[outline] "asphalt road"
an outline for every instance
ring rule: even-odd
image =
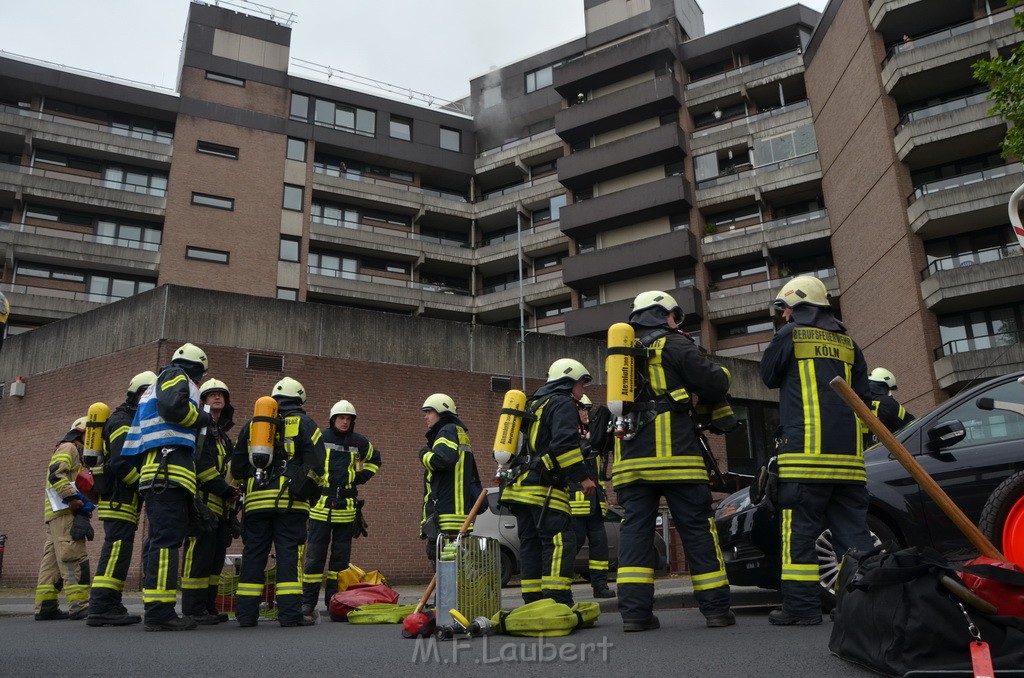
[[[257,628],[241,629],[234,622],[183,632],[146,633],[141,626],[94,628],[70,621],[36,622],[29,617],[0,616],[0,676],[201,676],[344,676],[348,677],[413,675],[478,676],[480,671],[513,670],[518,678],[533,676],[626,676],[630,675],[817,678],[875,675],[831,656],[826,645],[832,626],[828,619],[817,627],[772,627],[767,621],[768,607],[738,608],[738,625],[723,629],[708,629],[696,609],[658,610],[662,629],[641,633],[623,634],[618,614],[602,613],[597,626],[561,638],[541,639],[503,636],[446,642],[403,640],[399,625],[352,625],[328,621],[308,628],[282,628],[275,622],[261,622]]]

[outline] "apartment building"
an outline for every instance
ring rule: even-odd
[[[871,364],[894,368],[909,408],[924,411],[978,375],[1024,366],[1020,337],[1024,271],[1005,213],[1006,198],[1023,179],[1021,167],[998,156],[1005,123],[988,115],[984,88],[970,78],[971,62],[1013,49],[1021,39],[1002,0],[832,0],[821,15],[798,4],[709,35],[695,0],[583,0],[587,35],[473,79],[468,99],[434,109],[294,75],[288,24],[199,3],[191,4],[177,92],[160,91],[13,58],[0,58],[0,250],[4,255],[2,290],[14,307],[8,333],[17,333],[167,283],[582,337],[601,337],[609,325],[626,317],[629,301],[643,289],[669,289],[686,312],[686,330],[717,355],[756,358],[776,329],[770,301],[789,277],[809,272],[823,278]]]

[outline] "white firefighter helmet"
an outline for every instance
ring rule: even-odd
[[[641,313],[646,310],[658,308],[662,309],[669,315],[676,313],[676,324],[682,324],[685,315],[683,311],[672,296],[664,292],[655,290],[640,293],[636,296],[631,305],[630,312],[631,319],[636,314]]]
[[[871,372],[869,376],[869,381],[883,383],[891,390],[897,389],[897,383],[895,375],[888,369],[880,367],[876,367]]]
[[[548,383],[564,379],[571,379],[574,383],[581,380],[589,382],[593,379],[586,367],[578,361],[568,358],[562,358],[553,362],[549,368],[547,380]]]
[[[805,275],[795,277],[783,286],[773,303],[775,307],[780,309],[791,308],[804,304],[825,308],[829,308],[828,292],[823,282],[814,276]]]
[[[134,376],[129,383],[128,388],[128,394],[136,394],[143,390],[157,381],[157,375],[152,371],[147,370]]]
[[[592,402],[590,398],[584,393],[579,400],[579,407],[585,410],[589,410],[592,409]]]
[[[298,399],[301,403],[305,403],[306,399],[306,393],[301,383],[290,377],[285,377],[274,385],[271,395],[275,398],[293,398]]]
[[[230,391],[227,385],[223,381],[213,378],[211,378],[202,384],[200,388],[200,394],[201,398],[204,397],[213,392],[223,392],[226,396],[230,396]]]
[[[76,419],[72,424],[70,430],[76,430],[82,433],[84,433],[86,429],[88,421],[88,416],[84,416]]]
[[[429,396],[423,403],[421,407],[421,411],[428,411],[432,410],[440,414],[447,412],[457,415],[457,410],[455,402],[452,398],[445,394],[441,393],[436,393]]]
[[[356,410],[350,401],[343,399],[334,404],[331,409],[329,419],[332,423],[335,416],[344,415],[348,415],[354,418],[357,416]]]
[[[198,347],[191,343],[185,343],[175,351],[172,358],[172,362],[176,362],[183,361],[201,365],[204,372],[208,369],[208,360],[204,351]]]

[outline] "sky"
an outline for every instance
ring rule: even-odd
[[[256,15],[259,8],[272,9],[277,17],[293,16],[290,57],[391,85],[395,89],[411,89],[446,101],[468,96],[470,80],[492,70],[584,35],[583,0],[261,0],[256,4],[243,0],[224,0],[221,5]],[[5,25],[0,51],[68,67],[170,89],[175,87],[189,0],[0,0],[0,12]],[[793,4],[796,0],[699,0],[708,34]],[[315,69],[298,67],[292,62],[290,74],[311,79],[325,79]],[[828,0],[801,0],[809,8],[822,12]],[[332,84],[354,87],[353,81],[334,74]]]

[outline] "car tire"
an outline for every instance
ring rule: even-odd
[[[502,588],[507,587],[516,569],[515,559],[506,549],[502,548],[500,552],[500,584]]]
[[[831,532],[827,529],[818,538],[815,545],[819,562],[819,580],[822,587],[821,598],[823,612],[830,612],[836,605],[834,585],[838,577],[839,567],[831,540]],[[875,545],[891,542],[898,543],[894,533],[882,520],[872,515],[868,515],[868,527]]]
[[[985,503],[977,526],[990,542],[1009,559],[1024,558],[1024,540],[1015,537],[1013,542],[1004,544],[1004,532],[1009,524],[1019,527],[1024,524],[1024,471],[1020,471],[1004,480],[993,492]],[[1014,530],[1019,533],[1020,529]]]

